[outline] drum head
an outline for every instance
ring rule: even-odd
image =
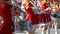
[[[57,14],[56,13],[52,13],[51,16],[55,18],[57,18]]]
[[[60,11],[58,11],[57,14],[58,18],[60,18]]]

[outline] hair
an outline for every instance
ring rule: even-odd
[[[8,1],[10,0],[6,0],[4,1]]]
[[[31,0],[26,0],[29,1],[33,1]]]
[[[47,0],[42,0],[43,2],[47,2]]]
[[[1,0],[4,1],[10,1],[8,0]]]
[[[6,0],[4,1],[8,1],[10,0]]]

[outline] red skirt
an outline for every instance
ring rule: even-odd
[[[50,22],[51,20],[50,12],[49,14],[48,12],[45,16],[46,22]]]
[[[13,34],[13,32],[11,28],[13,22],[12,21],[8,21],[8,20],[4,22],[0,27],[1,27],[0,32],[0,34]]]
[[[38,22],[41,23],[47,23],[51,21],[51,18],[49,13],[44,14],[43,12],[42,14],[38,14]]]
[[[33,14],[28,14],[26,18],[27,21],[31,21],[32,23],[31,22],[32,25],[37,24],[38,24],[37,20],[37,16]]]

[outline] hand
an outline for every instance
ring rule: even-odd
[[[3,20],[1,20],[0,23],[0,25],[3,24]]]
[[[45,10],[51,10],[51,8],[49,7]]]

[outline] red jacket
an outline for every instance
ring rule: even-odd
[[[2,16],[3,20],[4,21],[2,25],[0,25],[0,34],[12,34],[12,32],[11,28],[13,21],[12,23],[12,18],[11,11],[12,13],[11,8],[13,7],[9,4],[5,3],[0,3],[0,16]]]
[[[36,14],[35,16],[33,9],[32,11],[32,6],[29,2],[28,6],[27,4],[24,4],[24,5],[26,9],[27,15],[26,19],[27,21],[31,21],[33,23],[31,24],[36,24],[37,22]]]
[[[58,0],[53,0],[54,2],[58,2]]]
[[[59,11],[60,11],[60,8],[56,9]]]
[[[46,8],[48,8],[47,3],[46,2],[42,2],[42,11],[45,12],[46,12]]]

